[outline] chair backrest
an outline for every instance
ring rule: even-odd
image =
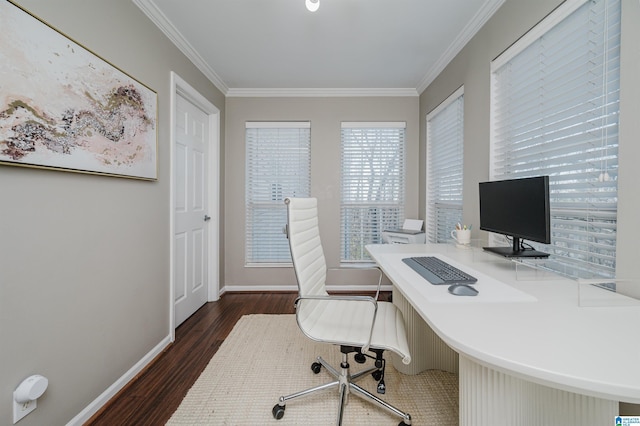
[[[290,250],[299,290],[299,296],[323,296],[328,295],[325,288],[326,278],[326,263],[319,233],[317,206],[317,198],[288,198],[284,200],[287,207],[287,234]]]

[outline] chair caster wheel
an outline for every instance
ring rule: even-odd
[[[284,415],[285,411],[285,406],[282,406],[278,404],[277,404],[273,407],[272,412],[273,416],[276,420],[280,420]]]
[[[366,362],[366,357],[365,355],[361,353],[357,353],[354,357],[354,360],[359,363],[362,364]]]
[[[319,362],[314,362],[311,366],[311,370],[315,373],[313,374],[318,374],[321,370],[322,364],[318,363]]]
[[[382,377],[382,373],[381,370],[377,370],[371,373],[371,374],[375,381],[379,381]]]

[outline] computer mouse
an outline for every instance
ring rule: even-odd
[[[448,287],[448,291],[452,294],[458,296],[475,296],[478,294],[478,290],[468,285],[462,284],[455,284]]]

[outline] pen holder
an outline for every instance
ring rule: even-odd
[[[457,243],[458,244],[464,246],[470,246],[471,240],[471,231],[468,229],[456,229],[452,231],[451,232],[451,236]]]

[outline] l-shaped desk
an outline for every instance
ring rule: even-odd
[[[427,369],[439,369],[459,374],[460,426],[548,426],[552,425],[597,426],[615,425],[614,419],[619,413],[618,401],[640,404],[640,339],[637,331],[640,326],[640,302],[602,289],[592,289],[598,292],[606,292],[620,301],[622,306],[580,307],[577,281],[547,274],[543,279],[517,280],[514,263],[476,249],[462,249],[447,244],[385,245],[367,245],[367,250],[393,284],[393,301],[401,310],[405,318],[412,360],[408,367],[394,361],[395,368],[406,374],[416,374]],[[448,293],[447,286],[433,286],[401,261],[405,257],[434,255],[477,278],[478,297],[456,296]]]

